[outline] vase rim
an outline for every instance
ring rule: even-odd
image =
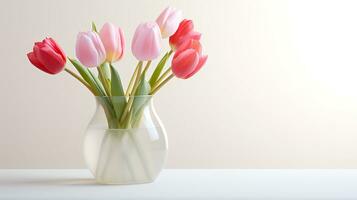
[[[130,131],[141,130],[145,128],[136,127],[138,128],[110,128],[104,129],[107,131]]]
[[[93,96],[96,98],[102,98],[117,97],[152,97],[155,95],[126,95],[124,96]]]

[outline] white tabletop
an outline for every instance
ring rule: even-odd
[[[143,200],[147,199],[154,200],[167,200],[190,199],[196,200],[207,199],[215,199],[219,200],[228,199],[285,199],[357,199],[357,170],[164,170],[159,177],[154,183],[137,185],[128,185],[124,186],[116,185],[99,185],[95,184],[92,176],[89,171],[85,170],[0,170],[0,199],[4,199],[8,200],[15,199],[44,199],[48,200],[57,199],[61,199],[114,200],[138,199]]]

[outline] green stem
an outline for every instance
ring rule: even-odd
[[[163,80],[165,79],[167,75],[171,72],[171,67],[169,67],[162,75],[155,83],[152,87],[153,88],[157,87],[162,81]]]
[[[93,90],[87,82],[75,73],[69,69],[67,68],[64,69],[64,70],[79,81],[90,90],[91,93],[96,96],[95,92]]]
[[[174,51],[172,49],[168,52],[169,54],[170,57],[171,55]]]
[[[127,89],[126,92],[125,96],[129,96],[133,87],[134,82],[137,75],[137,74],[139,67],[139,66],[141,62],[142,61],[139,61],[131,78]]]
[[[165,54],[161,59],[157,65],[150,78],[149,81],[151,88],[154,85],[161,74],[162,71],[165,66],[167,61],[170,57],[173,52],[173,50],[171,50]]]
[[[170,80],[174,77],[174,74],[172,74],[168,77],[158,85],[154,88],[153,89],[153,90],[148,94],[153,95],[163,86]]]
[[[146,65],[142,73],[142,75],[146,75],[145,74],[149,67],[152,61],[150,60],[149,60]]]
[[[111,93],[108,82],[107,81],[102,70],[103,70],[101,66],[100,66],[98,67],[97,68],[98,72],[100,81],[101,81],[107,96],[111,96]]]
[[[135,93],[139,85],[141,75],[142,61],[140,61],[138,65],[138,68],[135,81],[132,92],[130,94],[129,98],[128,103],[127,103],[122,115],[121,120],[120,118],[120,123],[122,123],[127,116],[131,106],[133,102]]]

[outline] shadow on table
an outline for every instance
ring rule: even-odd
[[[5,181],[3,180],[0,182],[4,182],[2,181],[6,182],[6,185],[22,185],[41,186],[61,186],[65,185],[76,186],[89,186],[91,185],[96,186],[101,185],[97,183],[96,184],[95,179],[78,179],[80,178],[75,179],[65,178],[67,179],[61,178],[57,178],[59,179],[52,179],[32,180],[25,180],[27,179],[12,181]]]

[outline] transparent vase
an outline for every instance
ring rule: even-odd
[[[96,181],[103,184],[133,184],[146,183],[154,181],[162,169],[166,160],[168,146],[166,132],[159,118],[154,109],[152,96],[146,96],[124,97],[123,96],[113,97],[96,97],[97,106],[96,111],[86,130],[83,146],[84,156],[87,166],[95,177]],[[131,107],[125,116],[115,117],[114,106],[121,105],[120,102],[130,103],[130,98],[134,99],[131,105],[137,105]],[[121,110],[126,110],[124,106]]]

